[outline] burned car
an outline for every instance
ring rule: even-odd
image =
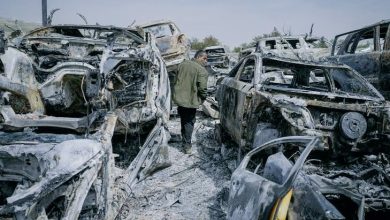
[[[225,47],[221,46],[212,46],[204,48],[204,50],[207,54],[207,65],[222,68],[228,68],[235,65],[235,60],[230,56],[229,55],[226,50]]]
[[[155,170],[168,165],[167,144],[169,133],[166,128],[170,107],[170,91],[168,77],[164,62],[150,34],[141,35],[138,31],[110,26],[86,25],[56,25],[37,29],[24,36],[18,45],[8,48],[0,58],[4,65],[4,71],[0,76],[0,179],[0,218],[33,219],[75,219],[79,218],[96,219],[114,219],[138,178],[143,178]]]
[[[156,39],[157,45],[160,51],[162,56],[165,60],[168,72],[176,71],[177,67],[183,60],[188,58],[189,49],[189,43],[184,33],[182,33],[175,23],[171,21],[167,20],[161,20],[163,21],[158,21],[140,25],[142,29],[153,34]]]
[[[255,53],[256,47],[250,47],[248,48],[243,49],[245,48],[243,48],[241,49],[238,56],[238,60],[240,60],[245,57],[253,53],[254,51]]]
[[[221,126],[220,130],[225,132],[242,148],[251,148],[272,139],[283,136],[296,135],[305,135],[322,136],[323,150],[329,150],[336,154],[348,152],[353,149],[369,150],[373,147],[362,147],[368,145],[379,144],[383,145],[388,143],[390,131],[389,124],[390,107],[383,97],[371,84],[355,71],[347,66],[328,63],[319,63],[303,62],[263,55],[255,53],[240,61],[238,65],[231,71],[229,77],[225,77],[221,83],[216,97],[219,104]]]
[[[346,161],[337,163],[313,152],[315,148],[321,147],[321,141],[319,137],[301,136],[291,136],[273,140],[255,148],[246,155],[238,167],[233,173],[231,179],[228,206],[227,219],[360,219],[388,219],[390,215],[389,165],[388,154],[368,155],[359,154]]]
[[[317,37],[301,36],[279,36],[277,37],[272,37],[264,38],[258,41],[256,47],[255,51],[268,55],[272,55],[286,58],[302,60],[317,61],[321,58],[329,55],[329,46],[325,40]]]
[[[330,60],[335,60],[351,67],[357,71],[362,75],[370,82],[384,95],[386,99],[390,99],[390,89],[389,85],[390,79],[390,27],[389,29],[390,20],[385,20],[375,24],[335,36],[332,48]]]

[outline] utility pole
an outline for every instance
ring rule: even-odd
[[[42,0],[42,24],[43,26],[47,26],[47,0]]]

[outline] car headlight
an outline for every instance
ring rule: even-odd
[[[300,130],[304,130],[308,128],[310,129],[314,129],[315,127],[314,119],[312,117],[310,113],[306,108],[302,107],[300,107],[292,106],[288,108],[284,107],[280,109],[282,116],[292,125],[296,127]]]

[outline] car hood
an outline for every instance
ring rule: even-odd
[[[73,140],[67,140],[60,143],[41,143],[20,141],[14,144],[0,146],[0,168],[3,174],[15,177],[20,180],[26,179],[32,184],[27,187],[22,189],[18,189],[18,193],[14,193],[12,196],[7,198],[8,205],[14,204],[39,197],[45,189],[49,190],[61,184],[86,168],[93,159],[103,155],[103,145],[96,140],[86,139],[75,139]]]

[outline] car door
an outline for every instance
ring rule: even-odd
[[[380,64],[381,62],[380,73],[380,87],[381,91],[386,99],[389,100],[390,98],[390,25],[388,22],[386,25],[382,25],[381,28],[379,41],[380,47],[383,50],[381,54],[381,59]]]
[[[380,67],[380,62],[381,52],[378,47],[377,40],[377,27],[372,27],[370,28],[364,29],[350,34],[346,39],[338,53],[336,56],[339,61],[351,67],[357,71],[367,79],[371,83],[378,88],[378,79]]]
[[[226,130],[237,144],[241,146],[245,145],[245,141],[242,139],[244,130],[246,126],[245,118],[249,105],[254,83],[253,82],[256,69],[258,69],[258,62],[255,55],[253,55],[246,58],[235,67],[230,74],[231,77],[227,77],[223,80],[221,90],[221,100],[220,110],[220,118],[222,127],[226,129]]]
[[[318,137],[297,136],[295,137],[287,137],[276,139],[254,149],[246,155],[239,166],[233,173],[231,178],[229,196],[227,218],[237,220],[243,219],[247,220],[268,219],[285,219],[287,212],[285,208],[289,205],[292,193],[292,187],[296,178],[306,159],[315,146],[319,143]],[[273,150],[278,149],[282,146],[286,147],[286,144],[291,144],[291,146],[300,147],[304,149],[294,164],[281,152],[270,155],[265,153]]]

